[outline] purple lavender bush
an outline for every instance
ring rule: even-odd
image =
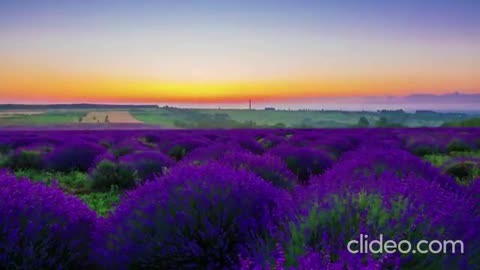
[[[199,147],[195,149],[187,155],[186,155],[182,161],[182,163],[187,164],[202,164],[206,163],[210,161],[217,161],[221,159],[226,153],[234,151],[240,151],[243,149],[235,142],[228,143],[216,143],[206,146]]]
[[[88,264],[91,238],[91,234],[94,230],[96,216],[80,199],[66,195],[60,190],[53,187],[48,187],[40,183],[34,183],[26,179],[19,179],[5,172],[0,172],[0,195],[1,199],[0,206],[0,269],[87,269],[93,266]]]
[[[80,142],[74,142],[59,146],[51,152],[46,156],[46,169],[56,171],[67,172],[76,170],[83,171],[88,171],[89,168],[94,165],[96,157],[105,152],[107,150],[105,148],[99,145],[90,143]]]
[[[346,180],[336,184],[331,182],[349,174],[341,175],[332,180],[327,174],[317,178],[313,186],[299,191],[306,193],[296,197],[305,200],[298,202],[298,206],[304,208],[297,218],[293,219],[285,229],[289,236],[278,241],[283,251],[280,255],[276,251],[269,254],[256,254],[262,261],[254,257],[243,259],[242,269],[278,269],[277,265],[281,265],[283,269],[351,269],[420,269],[441,269],[445,266],[449,269],[465,269],[478,264],[479,252],[479,240],[475,236],[478,232],[479,218],[472,215],[472,204],[468,199],[446,191],[435,182],[412,176],[400,178],[394,174],[385,172],[380,175],[360,175],[351,180]],[[449,239],[462,240],[470,250],[464,254],[398,254],[350,254],[347,250],[348,241],[359,238],[360,234],[367,235],[372,239],[379,239],[380,234],[387,240],[409,240],[414,247],[421,239]]]
[[[458,157],[457,158],[453,158],[447,161],[441,166],[441,170],[446,174],[454,178],[459,182],[464,184],[468,184],[473,181],[480,176],[480,158]]]
[[[428,162],[417,157],[401,149],[377,146],[377,148],[372,148],[370,145],[366,144],[361,146],[357,149],[346,154],[326,173],[327,177],[331,178],[332,184],[344,183],[359,178],[357,177],[363,175],[367,177],[374,175],[378,176],[387,171],[401,177],[412,176],[412,175],[421,177],[437,183],[449,191],[461,192],[462,188],[457,184],[453,178],[443,174],[441,170],[433,166]]]
[[[448,152],[459,152],[466,151],[475,150],[475,146],[474,143],[470,143],[460,138],[454,138],[447,144],[447,148]]]
[[[119,159],[118,165],[123,173],[132,175],[136,182],[142,182],[151,178],[156,175],[162,175],[165,171],[167,169],[175,164],[175,161],[168,156],[160,152],[150,151],[143,152],[138,152],[130,154],[123,156]]]
[[[423,164],[410,161],[410,165],[406,166],[409,159],[402,159],[398,156],[393,155],[388,167],[384,167],[380,173],[375,166],[374,159],[369,159],[366,151],[364,155],[351,155],[351,158],[338,163],[327,173],[313,180],[313,185],[306,192],[316,194],[321,198],[330,194],[350,192],[363,192],[379,194],[388,201],[399,197],[407,200],[412,209],[417,211],[416,214],[409,214],[410,218],[423,217],[431,226],[427,230],[434,239],[458,239],[464,241],[465,245],[471,248],[467,254],[454,254],[450,256],[434,256],[402,258],[402,264],[412,268],[416,265],[424,267],[424,263],[433,264],[432,259],[446,265],[450,265],[454,268],[458,268],[466,261],[476,261],[479,257],[479,242],[475,236],[478,232],[479,218],[473,214],[476,204],[470,199],[465,190],[452,188],[452,183],[445,185],[444,181],[452,178],[443,177],[439,174],[424,174],[428,171]],[[398,169],[407,169],[411,172],[404,174],[397,174]],[[362,167],[362,173],[354,173],[357,169]],[[367,162],[373,163],[366,167]],[[312,198],[307,204],[316,199]],[[309,197],[305,195],[300,197]]]
[[[235,139],[243,149],[245,149],[255,154],[263,154],[265,150],[264,149],[262,145],[256,140],[253,138],[246,137],[248,138],[246,138],[243,137]]]
[[[274,147],[280,144],[286,140],[286,138],[284,137],[277,136],[273,134],[269,134],[264,137],[259,139],[258,142],[264,149],[269,149]]]
[[[415,136],[409,135],[405,142],[405,148],[414,154],[419,156],[423,156],[429,154],[443,153],[447,152],[445,139],[441,139],[433,136],[429,136],[428,134],[424,134],[420,133],[421,134],[415,134]]]
[[[218,163],[211,163],[203,166],[190,165],[177,167],[166,175],[150,182],[127,194],[113,215],[108,219],[99,236],[99,249],[95,253],[100,264],[107,269],[231,269],[237,267],[239,253],[248,256],[258,240],[267,235],[275,225],[288,216],[288,211],[291,200],[288,193],[272,186],[252,173],[244,170],[237,170]]]
[[[120,158],[120,157],[125,155],[143,151],[152,151],[152,147],[150,147],[146,145],[136,138],[132,137],[125,140],[123,140],[114,144],[110,147],[110,151],[116,158]]]
[[[479,216],[480,214],[480,177],[477,178],[477,179],[471,182],[467,189],[467,196],[472,203],[473,205],[472,215]]]
[[[311,176],[320,174],[327,170],[333,163],[333,161],[329,154],[322,150],[318,149],[314,149],[306,147],[298,147],[287,145],[279,145],[268,152],[279,157],[283,159],[286,163],[288,167],[298,178],[301,183],[307,184]]]
[[[182,138],[173,140],[163,147],[165,153],[166,153],[173,158],[178,161],[182,159],[186,155],[191,152],[196,148],[204,146],[208,144],[209,140],[193,137],[186,138]]]
[[[239,152],[235,151],[236,152],[228,152],[220,161],[234,168],[244,168],[256,174],[256,175],[269,182],[276,187],[292,190],[295,186],[298,178],[292,173],[281,159],[275,156],[269,154],[259,155],[244,151]]]
[[[316,206],[310,210],[306,216],[290,223],[290,238],[286,241],[278,243],[275,249],[266,257],[263,253],[260,258],[268,258],[260,261],[256,258],[243,258],[240,262],[240,269],[250,270],[257,269],[286,269],[295,270],[328,269],[396,269],[400,266],[398,255],[373,256],[372,254],[352,254],[347,251],[347,247],[349,239],[356,239],[361,232],[372,237],[378,236],[378,230],[383,229],[390,224],[395,224],[395,229],[386,232],[398,236],[392,239],[403,237],[415,237],[415,228],[407,226],[413,222],[407,220],[405,212],[400,210],[398,217],[393,215],[394,210],[389,210],[382,206],[381,197],[363,194],[356,196],[351,195],[342,197],[336,196],[325,202],[320,206]],[[398,202],[397,210],[401,209],[403,202]],[[399,222],[408,221],[407,225]]]

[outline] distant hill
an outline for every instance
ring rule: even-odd
[[[126,105],[104,104],[94,104],[83,103],[79,104],[44,104],[36,105],[30,104],[0,104],[0,110],[38,110],[61,109],[82,109],[80,110],[89,109],[105,109],[109,110],[124,109],[128,110],[131,109],[155,109],[159,107],[156,105]]]
[[[480,103],[480,94],[464,94],[457,92],[453,93],[441,95],[423,94],[419,94],[407,96],[402,99],[406,101],[415,103],[418,102],[422,103],[426,102],[445,103]]]
[[[465,94],[458,92],[443,94],[438,95],[432,94],[416,94],[405,96],[380,96],[360,97],[359,100],[366,103],[380,103],[391,104],[393,103],[404,104],[408,103],[413,104],[423,104],[428,103],[443,104],[448,103],[467,104],[478,103],[480,106],[480,94]]]

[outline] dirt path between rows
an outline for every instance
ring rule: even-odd
[[[89,112],[83,117],[82,118],[80,122],[85,123],[143,123],[143,122],[135,118],[127,111],[108,111],[104,112],[98,111],[92,111],[94,112]]]
[[[33,115],[42,114],[46,112],[44,111],[31,111],[13,110],[7,110],[5,111],[0,111],[0,117],[9,117],[19,115]]]

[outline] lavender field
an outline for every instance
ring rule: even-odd
[[[480,269],[480,128],[358,129],[260,129],[228,130],[6,130],[0,132],[0,269],[302,269]],[[465,252],[429,254],[413,253],[353,254],[347,251],[347,243],[361,234],[397,240],[403,239],[415,243],[423,239],[451,239],[463,241]]]

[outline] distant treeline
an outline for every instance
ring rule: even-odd
[[[60,109],[119,109],[156,109],[159,107],[156,105],[126,105],[104,104],[87,104],[42,104],[38,105],[30,104],[0,104],[0,110],[39,110]]]

